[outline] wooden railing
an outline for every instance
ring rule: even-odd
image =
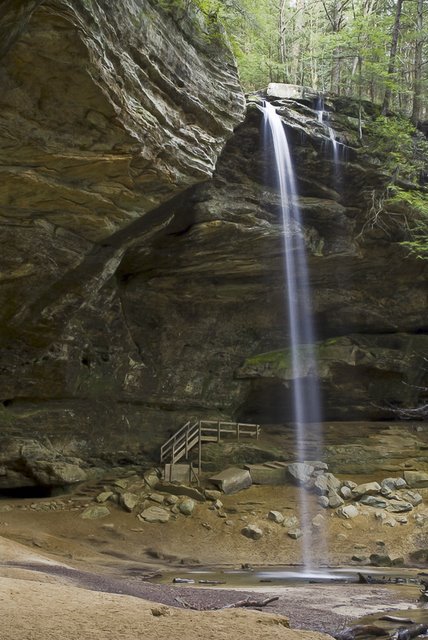
[[[234,436],[238,441],[242,437],[254,437],[258,439],[260,435],[260,425],[256,424],[237,422],[232,422],[209,420],[200,420],[193,423],[189,421],[162,445],[161,450],[160,459],[161,463],[167,463],[174,464],[183,458],[188,459],[189,453],[196,445],[198,447],[199,472],[201,469],[201,447],[203,442],[220,442],[223,436]]]

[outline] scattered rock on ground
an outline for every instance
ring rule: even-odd
[[[159,523],[166,522],[169,520],[171,516],[170,512],[165,509],[157,506],[153,506],[146,509],[138,516],[140,520],[144,520],[150,523],[161,522]]]
[[[299,525],[299,521],[297,517],[293,515],[294,516],[285,516],[282,525],[287,528],[292,529],[290,528],[295,528]]]
[[[241,532],[245,537],[256,540],[260,539],[263,535],[263,531],[257,525],[253,524],[249,524],[243,528]]]
[[[114,495],[112,491],[104,491],[102,492],[96,496],[96,501],[99,503],[103,503],[110,499],[113,495]]]
[[[413,506],[413,507],[417,506],[423,502],[423,498],[422,498],[421,494],[418,493],[410,490],[404,490],[406,491],[401,491],[399,492],[399,496],[404,500],[410,502]]]
[[[278,511],[269,511],[268,515],[268,519],[279,524],[283,523],[285,518],[284,517],[282,513]]]
[[[312,526],[316,528],[317,529],[322,528],[325,524],[325,519],[323,515],[321,514],[317,514],[312,520]]]
[[[399,477],[396,478],[390,477],[383,479],[381,483],[381,493],[385,495],[395,490],[406,486],[406,482],[403,478]]]
[[[363,505],[369,506],[380,509],[385,508],[387,507],[388,503],[387,501],[379,496],[369,495],[363,495],[360,500],[360,504],[365,504]]]
[[[333,474],[329,473],[323,473],[315,478],[314,483],[314,487],[316,492],[323,495],[333,492],[337,493],[340,489],[341,483]]]
[[[352,498],[352,491],[349,487],[345,486],[342,486],[340,490],[340,495],[346,500],[348,500]]]
[[[216,490],[205,489],[204,493],[205,497],[207,500],[214,501],[221,498],[222,494],[220,491]]]
[[[110,510],[106,506],[102,505],[95,505],[87,507],[82,513],[80,517],[83,519],[95,519],[105,517],[110,515]]]
[[[344,500],[340,497],[338,493],[334,491],[330,491],[328,495],[328,506],[331,508],[335,508],[339,507],[344,504]]]
[[[155,469],[151,469],[147,471],[146,471],[143,476],[145,484],[150,488],[152,489],[156,488],[160,481],[160,480],[159,476]]]
[[[375,518],[381,522],[383,526],[387,526],[394,527],[398,524],[396,520],[393,516],[389,516],[385,511],[376,511],[375,514]]]
[[[391,501],[386,508],[386,511],[394,513],[398,513],[411,511],[413,507],[411,503],[410,502],[402,501]]]
[[[353,481],[349,480],[345,480],[343,483],[343,485],[351,489],[351,490],[357,487],[357,483]]]
[[[195,508],[195,501],[191,498],[185,498],[178,504],[178,508],[180,512],[184,515],[188,516],[192,514]]]
[[[120,505],[127,511],[132,512],[137,505],[139,501],[139,497],[136,494],[128,492],[124,492],[120,497]]]
[[[287,534],[290,538],[295,539],[297,539],[303,536],[303,533],[301,529],[300,528],[296,528],[288,531]]]
[[[343,517],[347,519],[351,519],[356,517],[359,515],[359,511],[357,507],[352,504],[350,504],[345,506],[341,506],[338,510],[338,514]]]
[[[159,504],[163,504],[164,502],[165,496],[159,493],[150,493],[148,497],[149,497],[150,500]]]
[[[381,490],[381,486],[376,482],[372,482],[368,483],[365,483],[358,485],[351,490],[354,496],[358,497],[366,495],[372,495],[379,494]]]

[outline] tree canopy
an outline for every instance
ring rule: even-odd
[[[383,105],[384,113],[394,110],[411,117],[415,123],[427,118],[428,68],[428,0],[195,0],[198,7],[208,15],[215,16],[223,23],[234,48],[244,89],[251,90],[262,88],[269,82],[283,82],[310,86],[320,91],[365,98]]]

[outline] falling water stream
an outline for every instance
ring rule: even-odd
[[[296,431],[297,456],[299,463],[309,459],[308,443],[309,435],[311,440],[311,454],[315,455],[319,459],[322,438],[321,429],[321,408],[317,366],[315,354],[315,339],[306,253],[294,168],[283,121],[272,104],[266,102],[263,109],[265,130],[273,144],[277,177],[279,185],[282,216],[285,262],[285,278],[291,355],[293,403],[293,420]],[[313,571],[319,562],[325,550],[314,548],[311,532],[313,515],[306,490],[302,487],[299,495],[301,528],[303,532],[302,543],[302,552],[305,571]]]
[[[337,140],[333,128],[328,125],[324,123],[324,114],[325,114],[323,101],[320,99],[317,104],[316,110],[318,122],[322,124],[326,127],[331,143],[333,154],[334,169],[336,174],[338,169],[341,143]]]

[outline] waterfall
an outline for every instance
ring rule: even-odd
[[[297,456],[300,463],[309,459],[308,439],[315,443],[315,448],[311,447],[311,453],[318,460],[321,447],[321,407],[315,348],[313,320],[305,243],[302,233],[301,214],[299,207],[295,173],[288,143],[282,120],[271,103],[266,102],[263,107],[265,131],[270,135],[274,151],[277,177],[279,185],[282,216],[285,262],[284,266],[291,353],[293,397],[293,419],[296,431]],[[308,571],[316,565],[314,544],[311,538],[312,518],[309,495],[303,486],[299,494],[301,528],[303,533],[302,542],[302,552],[305,569]]]
[[[318,122],[322,123],[324,118],[324,101],[323,97],[319,96],[316,101],[315,109],[317,113],[317,116]]]
[[[333,128],[326,124],[324,124],[324,101],[320,98],[318,98],[316,106],[317,119],[319,123],[323,124],[327,129],[333,153],[334,178],[335,186],[338,180],[339,174],[340,148],[342,145],[336,138]]]
[[[333,150],[333,156],[334,164],[336,167],[339,161],[339,144],[335,137],[335,134],[333,129],[329,126],[327,127]]]

